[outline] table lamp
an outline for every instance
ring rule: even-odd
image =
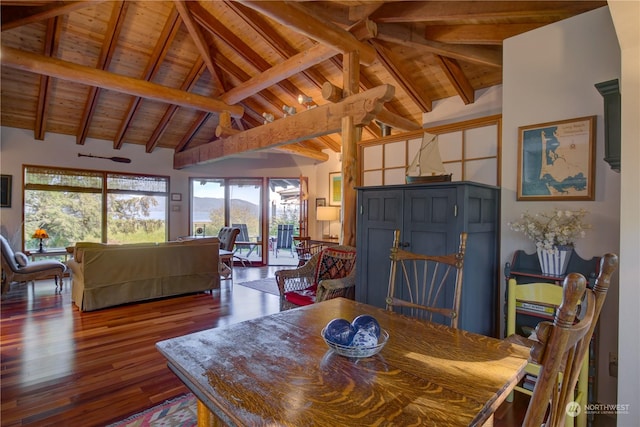
[[[43,239],[45,239],[49,238],[47,231],[41,228],[37,228],[32,237],[40,240],[38,252],[42,253],[44,252],[43,243]]]
[[[327,235],[324,234],[324,225],[322,229],[323,233],[323,238],[331,238],[331,222],[339,219],[339,208],[335,207],[327,206],[320,206],[316,208],[316,220],[324,222],[329,220],[329,234]]]

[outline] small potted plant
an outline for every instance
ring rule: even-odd
[[[565,274],[569,259],[574,247],[574,243],[577,238],[584,237],[587,229],[591,228],[590,224],[584,222],[584,218],[589,213],[585,209],[573,210],[564,210],[555,208],[552,212],[532,214],[528,212],[522,214],[520,220],[508,223],[511,230],[521,232],[527,237],[535,242],[538,256],[543,274],[552,275],[561,275]]]

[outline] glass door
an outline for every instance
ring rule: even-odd
[[[243,179],[228,179],[229,198],[229,225],[240,228],[241,232],[236,241],[236,255],[243,261],[248,261],[253,264],[257,263],[262,264],[262,214],[262,179],[250,178]]]

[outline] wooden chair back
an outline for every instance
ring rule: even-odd
[[[458,251],[447,255],[429,255],[413,253],[400,248],[400,230],[395,230],[393,244],[390,255],[391,263],[388,291],[386,301],[387,310],[399,309],[404,313],[410,316],[432,321],[443,317],[448,318],[450,327],[457,328],[462,290],[464,259],[466,247],[467,233],[461,232]],[[398,284],[403,282],[404,286],[399,288]]]
[[[540,427],[544,422],[546,427],[559,427],[564,425],[567,414],[572,408],[574,392],[584,358],[588,351],[590,342],[609,288],[611,276],[618,266],[618,257],[614,254],[606,254],[601,261],[600,272],[592,291],[586,287],[588,281],[579,273],[569,273],[563,283],[563,295],[562,302],[556,312],[554,322],[540,322],[536,328],[537,341],[531,348],[531,361],[542,366],[523,423],[524,427]],[[586,302],[586,310],[582,310],[584,316],[576,324],[577,307],[583,298]],[[577,412],[585,408],[573,408]]]

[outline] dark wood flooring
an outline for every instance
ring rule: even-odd
[[[206,329],[234,323],[279,311],[279,297],[222,281],[222,290],[209,294],[196,294],[110,308],[93,312],[80,313],[71,302],[69,280],[65,278],[65,287],[60,294],[55,294],[52,280],[38,281],[33,284],[13,284],[10,291],[3,297],[1,308],[1,350],[0,383],[1,403],[0,426],[104,426],[188,391],[166,365],[166,360],[155,350],[155,342]],[[518,397],[513,404],[504,404],[496,413],[495,426],[517,426],[526,408],[526,400]],[[252,268],[234,268],[235,283],[273,276],[278,267]]]

